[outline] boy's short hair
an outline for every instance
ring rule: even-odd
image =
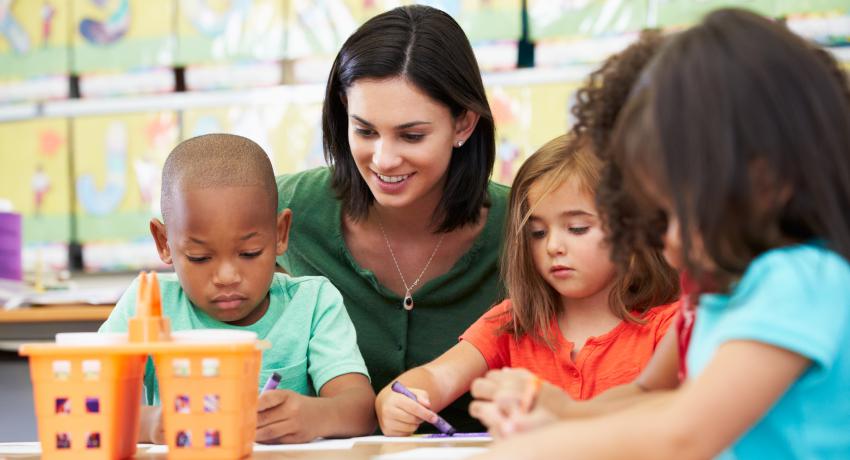
[[[278,193],[273,169],[267,154],[258,144],[244,137],[230,134],[217,133],[194,137],[181,143],[174,148],[166,160],[162,173],[161,208],[163,219],[167,224],[169,211],[178,192],[188,189],[234,186],[261,186],[265,191],[269,200],[267,205],[277,212]]]

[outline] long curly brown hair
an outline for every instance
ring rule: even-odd
[[[571,111],[577,120],[570,130],[576,135],[588,139],[594,152],[604,159],[608,159],[607,149],[617,118],[627,101],[632,89],[649,63],[665,43],[665,37],[657,30],[644,30],[633,44],[605,60],[598,69],[592,72],[576,94],[576,101]],[[662,246],[660,240],[650,245],[641,244],[613,245],[612,255],[620,270],[630,280],[626,283],[630,288],[629,297],[634,298],[628,303],[643,304],[662,304],[674,300],[678,295],[678,276],[674,269],[666,262],[661,251]],[[629,222],[646,214],[637,212],[640,205],[635,198],[610,187],[603,187],[597,191],[597,202],[607,230],[624,227],[623,221]],[[656,220],[646,224],[653,228],[666,224],[660,211],[655,211]],[[610,176],[607,185],[613,185]]]
[[[650,29],[642,31],[637,41],[622,51],[611,56],[603,62],[601,66],[590,74],[581,88],[577,90],[574,104],[571,111],[576,120],[571,130],[575,133],[590,139],[597,154],[604,155],[618,115],[625,104],[632,88],[646,66],[664,42],[664,36],[657,30]]]
[[[726,289],[739,278],[755,258],[773,248],[818,239],[850,261],[850,115],[848,80],[831,56],[775,22],[744,10],[724,9],[709,14],[701,23],[669,40],[651,61],[618,117],[607,151],[610,159],[597,196],[609,226],[614,255],[621,259],[636,248],[658,245],[667,226],[656,202],[662,198],[679,219],[681,234],[684,268],[709,290]],[[694,257],[694,235],[700,236],[703,255],[712,261],[710,269]]]

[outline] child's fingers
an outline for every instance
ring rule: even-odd
[[[409,423],[421,423],[423,420],[431,423],[435,423],[438,415],[418,402],[402,396],[394,406],[395,408],[406,414],[395,417]]]
[[[470,388],[470,392],[475,399],[490,401],[493,397],[497,388],[494,382],[489,377],[489,372],[488,375],[482,378],[478,378],[474,380]]]
[[[286,401],[292,393],[290,390],[269,390],[261,393],[258,399],[257,411],[262,412],[286,402]]]
[[[407,421],[397,418],[387,419],[381,427],[383,433],[387,436],[409,436],[417,430],[421,422],[421,421],[414,419],[414,421]]]
[[[500,426],[507,419],[494,403],[479,401],[473,401],[470,405],[469,414],[482,422],[494,436],[501,436],[501,431]]]
[[[430,409],[431,407],[430,399],[428,393],[424,390],[416,388],[410,388],[409,391],[414,394],[417,398],[418,403]]]
[[[255,441],[262,443],[281,443],[285,441],[286,437],[295,434],[297,430],[297,425],[290,420],[284,420],[282,421],[278,421],[261,426],[258,425],[256,432]]]

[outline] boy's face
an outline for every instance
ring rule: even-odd
[[[157,219],[151,220],[151,231],[156,241],[161,259],[167,264],[173,264],[181,285],[194,305],[217,320],[236,325],[250,325],[260,319],[268,308],[268,293],[275,268],[275,257],[283,254],[286,248],[291,213],[288,209],[275,217],[274,208],[269,205],[270,198],[260,186],[232,187],[228,186],[177,191],[170,209],[167,228]]]

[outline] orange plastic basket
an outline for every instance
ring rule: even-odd
[[[62,347],[55,345],[33,345],[24,345],[21,353],[30,355],[30,366],[39,436],[44,459],[106,459],[130,457],[135,453],[139,424],[139,407],[146,356],[141,354],[132,355],[101,346]]]
[[[160,294],[155,274],[143,274],[140,279],[137,315],[129,321],[128,334],[58,334],[56,343],[22,345],[19,354],[29,356],[42,457],[46,459],[113,459],[130,457],[135,453],[138,436],[142,383],[147,355],[153,356],[158,376],[165,434],[169,447],[168,458],[238,458],[251,454],[256,428],[257,384],[261,360],[261,344],[253,333],[227,330],[187,331],[171,335],[168,319],[161,316]]]
[[[224,345],[211,343],[201,344],[172,345],[166,350],[155,350],[154,357],[158,378],[166,438],[169,448],[169,458],[179,459],[216,458],[239,458],[251,454],[256,430],[257,384],[261,359],[261,353],[254,342]]]

